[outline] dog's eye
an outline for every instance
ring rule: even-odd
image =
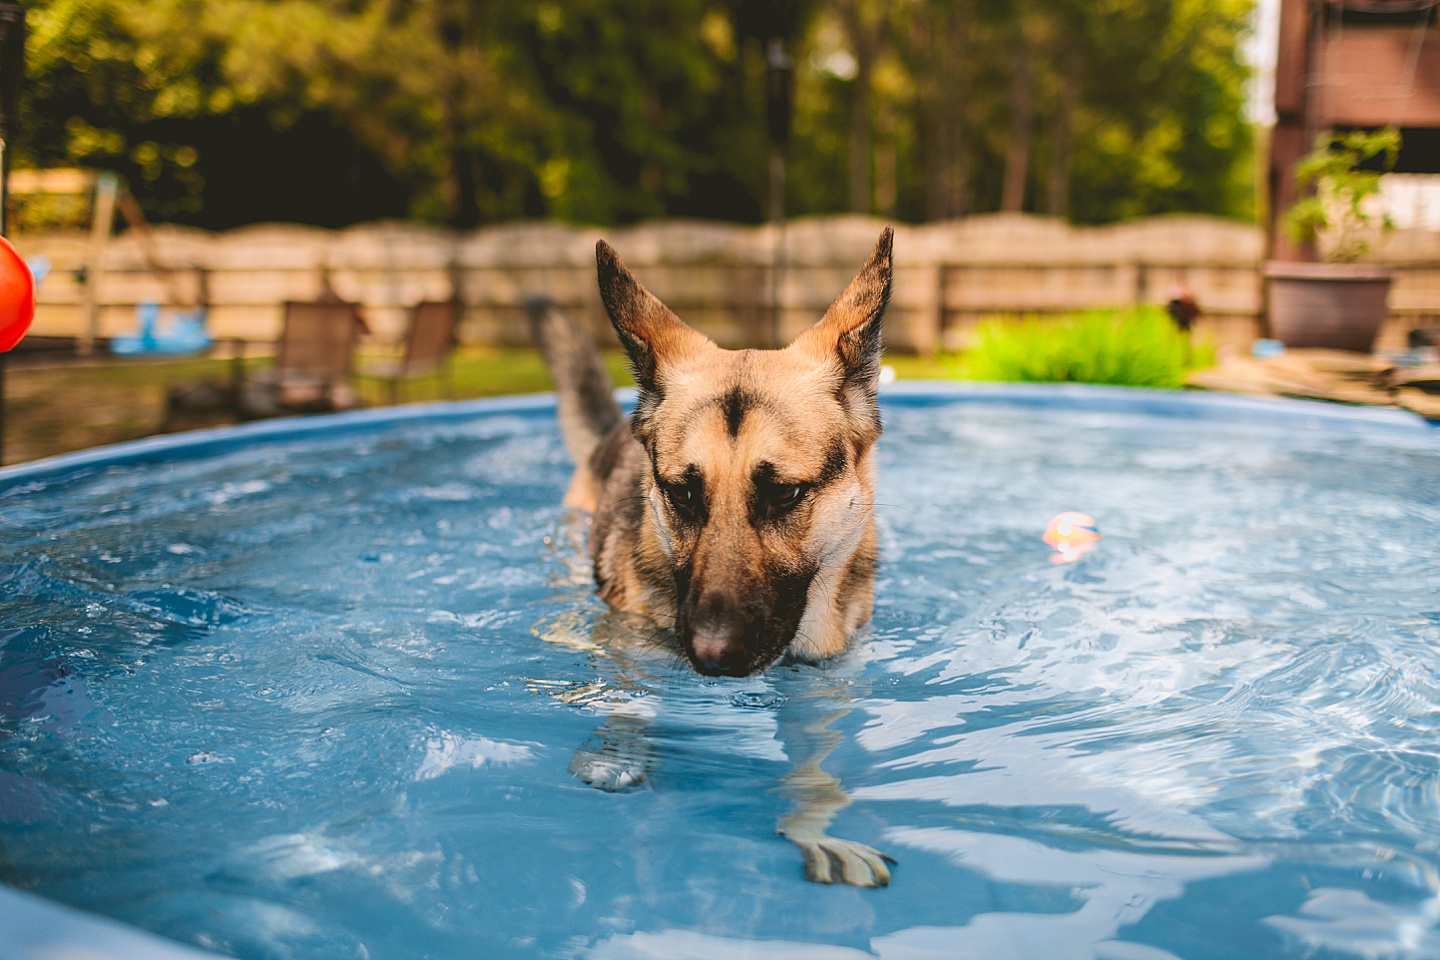
[[[699,478],[691,478],[681,483],[668,483],[661,481],[662,488],[671,505],[680,516],[688,519],[692,519],[699,514],[702,500]]]
[[[767,519],[774,519],[785,514],[797,505],[803,498],[808,489],[808,484],[773,484],[766,487],[763,494],[764,512]]]
[[[771,496],[771,502],[778,506],[791,506],[799,500],[803,492],[803,487],[799,484],[773,488]]]

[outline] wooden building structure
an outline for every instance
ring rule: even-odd
[[[1318,134],[1328,129],[1376,128],[1391,125],[1401,128],[1404,145],[1396,171],[1416,173],[1440,173],[1440,0],[1281,0],[1275,95],[1277,121],[1273,132],[1268,173],[1268,240],[1272,260],[1314,260],[1314,248],[1292,244],[1282,228],[1282,214],[1299,198],[1292,172],[1296,162],[1309,151]]]

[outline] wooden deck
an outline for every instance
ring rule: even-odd
[[[1192,373],[1188,379],[1190,387],[1254,395],[1316,399],[1344,403],[1405,408],[1431,420],[1440,420],[1440,361],[1417,366],[1401,366],[1373,355],[1321,349],[1291,349],[1276,357],[1265,359],[1237,355],[1222,359],[1217,366]]]

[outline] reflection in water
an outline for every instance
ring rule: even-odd
[[[1189,882],[1261,869],[1269,862],[1262,856],[1167,852],[1163,848],[1067,850],[1026,838],[939,828],[917,829],[897,828],[886,834],[899,844],[940,854],[960,868],[978,871],[994,889],[1010,888],[967,926],[940,931],[903,931],[875,944],[881,957],[887,956],[885,946],[895,945],[895,956],[908,956],[903,947],[927,943],[950,951],[949,956],[999,957],[1023,956],[1061,960],[1089,960],[1104,956],[1161,957],[1164,952],[1139,950],[1113,942],[1121,929],[1142,919],[1157,902],[1181,896]],[[1053,887],[1079,904],[1073,911],[1027,913],[1004,909],[1006,901],[1018,899],[1013,887]]]
[[[697,679],[676,652],[667,633],[635,617],[606,610],[591,596],[572,596],[588,587],[575,576],[576,563],[560,553],[564,573],[551,582],[577,606],[558,617],[543,620],[531,631],[546,641],[590,654],[587,666],[602,676],[593,680],[526,678],[526,689],[587,710],[604,719],[572,757],[567,770],[587,785],[608,792],[631,790],[646,782],[657,762],[657,745],[664,741],[665,728],[684,723],[690,742],[715,742],[722,752],[786,764],[788,769],[772,789],[790,802],[776,829],[799,849],[808,880],[868,887],[888,885],[892,858],[864,843],[831,835],[830,826],[837,813],[852,803],[842,781],[821,766],[845,738],[834,726],[851,713],[858,693],[853,678],[832,679],[808,666],[791,665],[806,674],[809,683],[787,685],[790,697],[775,690],[771,677],[757,676],[729,682],[728,704],[716,704],[714,681],[696,697]],[[578,519],[571,513],[564,527],[573,531]],[[587,619],[573,614],[588,607],[593,615]],[[563,532],[554,542],[566,542]]]
[[[1300,917],[1276,916],[1266,918],[1266,922],[1289,934],[1312,950],[1327,950],[1366,958],[1409,957],[1440,957],[1440,880],[1432,866],[1426,865],[1426,879],[1431,895],[1416,906],[1404,907],[1374,901],[1360,890],[1325,888],[1315,889],[1299,910]]]
[[[895,846],[940,854],[960,869],[981,874],[991,895],[964,926],[914,926],[873,938],[866,949],[830,948],[807,953],[802,944],[701,937],[685,930],[642,933],[607,939],[586,955],[593,960],[688,957],[721,960],[785,960],[815,957],[838,960],[941,960],[1031,957],[1049,960],[1163,960],[1174,953],[1115,939],[1122,928],[1138,922],[1159,901],[1181,897],[1187,883],[1262,869],[1268,862],[1266,857],[1113,850],[1069,851],[1019,837],[940,828],[888,830],[887,839]],[[1023,898],[1016,887],[1052,888],[1073,908],[1041,912],[1006,910],[1006,904]]]

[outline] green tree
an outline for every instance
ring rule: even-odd
[[[175,45],[147,42],[141,11],[119,3],[90,0],[53,0],[28,6],[27,76],[16,143],[16,161],[27,166],[69,163],[126,170],[153,210],[166,216],[199,210],[203,181],[195,171],[198,154],[184,139],[162,140],[146,136],[144,130],[159,119],[199,117],[214,105],[228,111],[234,102],[216,103],[209,83],[215,76],[215,51],[193,34],[175,37]]]
[[[1041,211],[1094,223],[1148,213],[1189,210],[1248,218],[1254,214],[1250,164],[1253,137],[1241,113],[1247,72],[1235,53],[1247,26],[1252,0],[1017,0],[915,0],[887,4],[894,43],[877,59],[874,75],[899,74],[904,80],[870,92],[871,124],[888,114],[900,117],[888,146],[902,152],[899,215],[909,219],[928,219],[1001,209]],[[856,124],[857,103],[866,93],[847,33],[827,6],[807,34],[797,109],[806,137],[797,147],[798,213],[846,208],[832,184],[843,181],[836,131]]]
[[[790,147],[789,208],[794,215],[852,210],[918,220],[1005,208],[1044,211],[1091,222],[1180,209],[1245,216],[1251,212],[1249,128],[1241,117],[1245,72],[1235,55],[1252,0],[567,0],[146,0],[34,0],[20,162],[35,165],[75,163],[123,172],[152,216],[224,227],[258,217],[296,217],[334,225],[368,217],[401,215],[464,226],[514,217],[549,217],[603,223],[679,215],[759,221],[767,186],[763,91],[765,42],[780,37],[796,60],[794,133]]]
[[[1247,70],[1237,57],[1238,43],[1248,23],[1252,0],[1167,0],[1153,4],[1130,0],[1097,6],[1087,25],[1083,99],[1077,110],[1075,171],[1074,218],[1094,222],[1172,211],[1196,211],[1253,218],[1252,132],[1242,115]]]

